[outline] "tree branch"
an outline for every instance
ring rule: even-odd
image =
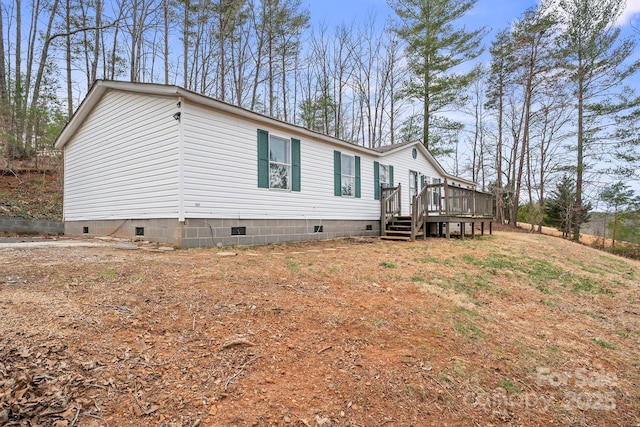
[[[86,27],[79,28],[68,32],[62,33],[58,33],[51,35],[48,39],[49,42],[57,38],[61,37],[65,37],[77,34],[83,32],[99,30],[102,30],[114,27],[125,17],[121,17],[110,23],[104,26]]]

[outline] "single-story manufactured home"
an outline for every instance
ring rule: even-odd
[[[354,236],[395,236],[412,240],[420,233],[432,234],[451,222],[463,223],[449,211],[454,207],[473,224],[479,216],[488,221],[487,209],[477,216],[475,183],[448,174],[419,141],[370,149],[359,146],[170,85],[108,81],[96,81],[70,121],[57,138],[56,147],[64,152],[64,219],[66,235],[136,237],[186,248],[219,245],[260,244]],[[403,231],[403,225],[395,221],[403,215],[413,217],[413,229]]]

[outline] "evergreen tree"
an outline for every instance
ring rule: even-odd
[[[390,6],[398,16],[399,20],[394,29],[398,36],[406,42],[406,53],[411,76],[404,89],[404,95],[417,99],[423,103],[423,122],[422,137],[424,146],[436,153],[438,147],[434,146],[433,118],[438,112],[442,112],[445,107],[457,104],[465,100],[463,91],[472,80],[475,70],[457,73],[452,70],[456,67],[475,58],[482,52],[481,41],[485,31],[484,27],[470,32],[453,24],[468,12],[475,4],[477,0],[388,0]]]
[[[628,65],[628,60],[634,52],[636,42],[632,39],[619,40],[620,28],[615,25],[625,6],[625,0],[559,0],[560,17],[564,19],[565,30],[561,40],[561,55],[565,59],[564,66],[569,75],[577,107],[575,180],[576,190],[575,208],[578,213],[585,209],[583,197],[584,173],[587,166],[585,159],[590,148],[594,147],[600,126],[613,109],[598,108],[598,104],[619,94],[626,78],[634,74],[640,65],[638,59]],[[573,223],[573,238],[578,241],[580,233],[580,221]]]
[[[620,181],[609,185],[600,193],[600,199],[607,205],[607,214],[613,214],[613,221],[604,227],[611,229],[612,246],[615,246],[616,239],[618,236],[618,232],[624,225],[630,215],[626,215],[634,210],[630,208],[638,202],[634,190],[623,182]]]
[[[564,175],[558,183],[556,187],[546,201],[545,211],[550,225],[554,226],[562,232],[564,238],[568,238],[572,230],[577,223],[581,224],[589,220],[589,211],[591,208],[590,204],[578,208],[576,200],[576,188],[575,181],[571,177]]]

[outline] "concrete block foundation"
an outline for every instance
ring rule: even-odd
[[[58,235],[63,234],[64,230],[63,223],[59,221],[36,219],[26,219],[4,216],[0,216],[0,233],[5,235],[18,234],[29,234],[52,235]]]
[[[239,245],[258,245],[283,242],[325,240],[344,237],[369,236],[380,236],[380,220],[316,220],[292,219],[188,219],[181,223],[175,219],[128,219],[121,220],[65,221],[64,234],[75,237],[82,236],[92,237],[103,236],[147,240],[160,243],[166,243],[185,248],[210,247],[220,245],[226,246]]]

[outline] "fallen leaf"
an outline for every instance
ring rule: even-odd
[[[157,411],[161,407],[158,405],[153,405],[147,409],[143,411],[142,410],[142,415],[149,415]]]

